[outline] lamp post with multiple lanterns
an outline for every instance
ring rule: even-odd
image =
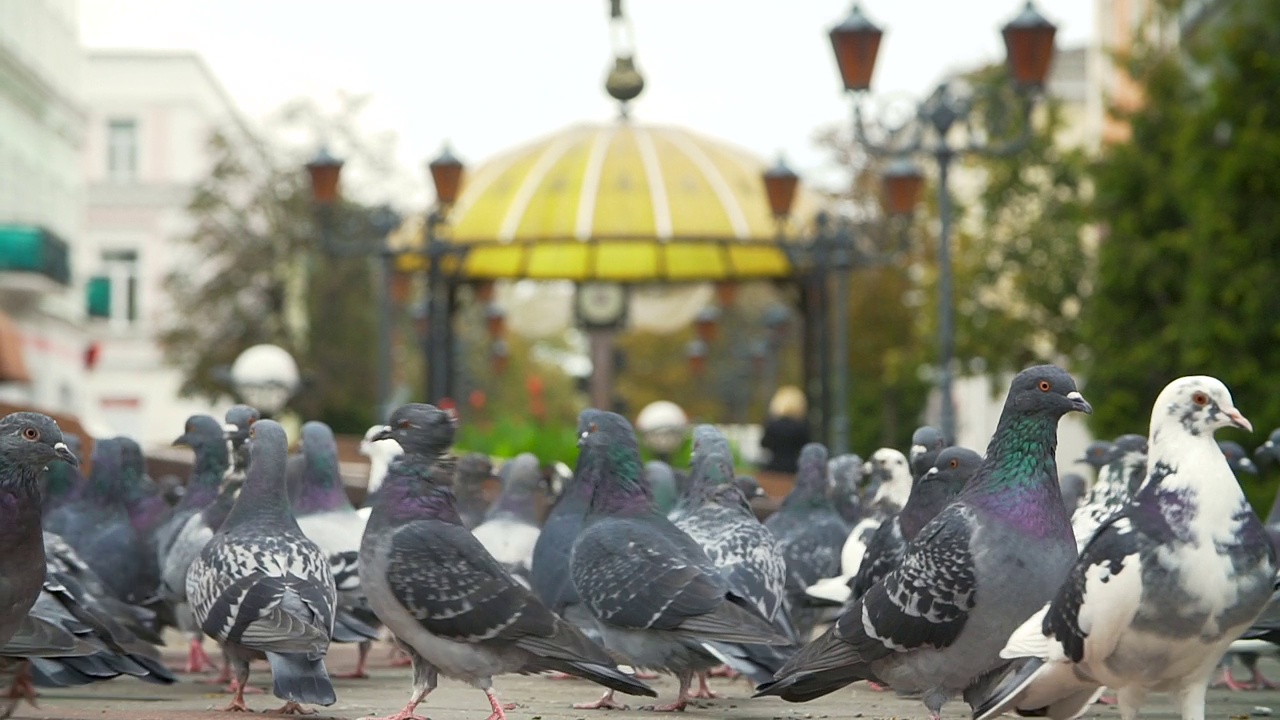
[[[444,259],[451,254],[450,244],[440,237],[439,230],[458,195],[465,167],[446,146],[440,155],[427,165],[436,193],[436,202],[428,212],[424,224],[424,245],[422,250],[397,251],[388,245],[386,238],[399,220],[388,208],[375,214],[374,223],[379,242],[355,242],[342,238],[337,220],[340,197],[340,173],[344,163],[322,148],[307,165],[323,249],[334,257],[379,256],[381,272],[376,284],[379,295],[378,417],[385,417],[391,397],[391,330],[390,285],[396,257],[406,254],[426,254],[427,284],[424,294],[424,313],[429,328],[423,339],[423,354],[426,364],[424,396],[431,403],[450,395],[452,333],[450,325],[451,289],[445,281],[443,271]]]
[[[845,91],[854,94],[853,132],[858,142],[873,153],[898,157],[885,173],[886,198],[892,209],[907,210],[917,202],[922,186],[921,175],[903,162],[908,155],[930,154],[938,165],[939,242],[938,251],[939,279],[939,365],[936,376],[941,403],[940,429],[949,440],[955,440],[955,413],[952,392],[952,358],[954,350],[953,294],[950,249],[952,213],[949,191],[950,163],[959,154],[998,156],[1014,154],[1027,146],[1031,132],[1031,110],[1041,95],[1053,57],[1056,28],[1028,1],[1022,11],[1002,28],[1011,80],[998,87],[974,89],[958,78],[945,80],[923,101],[918,104],[908,121],[900,124],[874,123],[863,118],[874,68],[883,33],[855,3],[847,18],[830,30],[830,38]],[[956,127],[965,129],[963,141],[954,137]]]

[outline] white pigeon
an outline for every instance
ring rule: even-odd
[[[1000,656],[1015,660],[973,703],[977,720],[1010,711],[1062,720],[1082,715],[1106,686],[1116,690],[1122,720],[1133,720],[1149,692],[1176,692],[1183,720],[1203,720],[1209,678],[1231,642],[1253,623],[1271,597],[1276,564],[1263,527],[1246,500],[1212,433],[1221,427],[1253,428],[1235,406],[1223,382],[1203,375],[1176,379],[1161,392],[1152,411],[1147,478],[1130,501],[1097,530],[1054,599],[1014,632]]]
[[[380,488],[392,460],[403,453],[401,446],[393,438],[377,439],[388,427],[384,425],[373,425],[366,433],[360,444],[359,452],[370,459],[370,469],[366,487],[366,500],[357,512],[366,523],[373,507],[370,499]]]

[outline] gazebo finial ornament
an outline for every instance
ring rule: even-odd
[[[634,34],[630,21],[624,14],[622,8],[622,0],[610,0],[610,27],[611,41],[614,52],[614,65],[606,77],[605,86],[606,92],[620,103],[620,117],[624,119],[628,118],[628,103],[640,95],[644,87],[644,79],[635,65]]]

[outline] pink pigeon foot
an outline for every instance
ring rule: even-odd
[[[599,700],[588,703],[577,703],[572,706],[575,709],[579,709],[590,710],[594,709],[619,710],[626,710],[627,706],[614,700],[614,690],[608,690]]]

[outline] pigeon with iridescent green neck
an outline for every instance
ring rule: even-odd
[[[757,695],[775,695],[798,703],[826,695],[858,680],[876,681],[898,691],[918,693],[935,720],[946,702],[975,685],[1005,662],[999,657],[1006,637],[1053,596],[1074,563],[1077,554],[1070,519],[1060,497],[1055,460],[1059,419],[1069,411],[1091,412],[1070,374],[1055,366],[1034,366],[1015,376],[982,464],[960,494],[911,541],[900,564],[843,613],[834,626],[795,655],[773,682],[761,687]]]

